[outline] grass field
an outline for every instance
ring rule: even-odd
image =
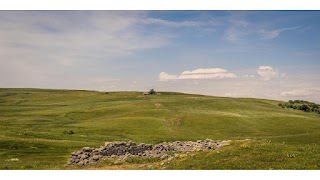
[[[0,169],[320,169],[320,115],[291,109],[284,109],[278,106],[279,101],[259,99],[241,98],[228,98],[179,93],[163,92],[159,95],[143,96],[141,92],[107,92],[31,89],[0,89]],[[197,152],[169,162],[165,161],[146,162],[138,160],[120,164],[105,162],[84,167],[66,166],[70,153],[85,146],[98,147],[102,145],[107,141],[133,141],[153,144],[165,141],[206,139],[207,138],[218,140],[233,140],[231,144],[218,150]],[[65,133],[72,130],[74,134]],[[248,141],[238,141],[238,140],[251,139]]]

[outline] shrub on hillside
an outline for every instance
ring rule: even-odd
[[[312,112],[319,113],[320,115],[320,105],[315,103],[301,100],[289,100],[289,101],[284,103],[280,103],[277,105],[283,108],[289,108],[297,110],[299,110],[307,112]]]

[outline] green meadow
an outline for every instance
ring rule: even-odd
[[[246,98],[230,98],[167,92],[161,92],[161,95],[151,95],[145,96],[140,92],[101,92],[78,90],[15,89],[0,89],[0,169],[126,169],[320,169],[320,114],[278,107],[282,101]],[[231,144],[216,150],[195,152],[170,161],[153,160],[153,161],[133,159],[124,163],[103,162],[93,165],[82,167],[66,165],[71,152],[78,150],[85,146],[98,147],[109,141],[130,141],[155,144],[166,141],[194,141],[207,138],[218,140],[231,140]]]

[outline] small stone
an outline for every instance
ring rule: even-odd
[[[79,161],[77,164],[81,166],[85,164],[84,163],[83,161]]]
[[[88,155],[84,154],[83,153],[80,157],[80,159],[84,159],[88,158]]]
[[[175,158],[179,158],[180,156],[180,154],[175,154],[174,156]]]
[[[168,155],[166,154],[164,154],[160,156],[160,159],[164,159],[168,157]]]
[[[102,156],[100,155],[95,155],[91,158],[96,161],[100,160]]]

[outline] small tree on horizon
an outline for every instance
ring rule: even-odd
[[[150,89],[149,94],[154,95],[157,93],[153,90],[155,89]]]

